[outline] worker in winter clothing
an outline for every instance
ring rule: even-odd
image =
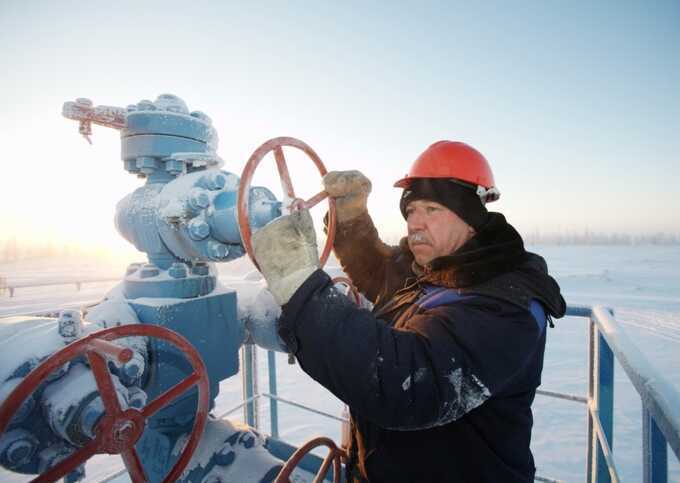
[[[488,212],[485,205],[499,197],[487,160],[473,148],[460,142],[442,141],[429,147],[415,162],[409,175],[394,185],[403,189],[400,206],[409,234],[396,248],[382,244],[365,206],[372,184],[358,171],[332,172],[323,179],[326,190],[336,201],[338,222],[334,250],[344,269],[361,292],[374,304],[372,312],[360,308],[335,290],[328,275],[319,269],[313,226],[308,212],[300,211],[273,221],[253,236],[255,256],[275,298],[283,307],[277,330],[305,372],[350,406],[352,434],[347,467],[349,481],[392,482],[532,482],[536,470],[530,448],[532,421],[531,405],[540,382],[546,336],[546,322],[565,313],[565,303],[542,258],[525,251],[521,237],[501,214]]]

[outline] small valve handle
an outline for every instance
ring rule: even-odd
[[[119,130],[126,126],[126,109],[113,106],[94,106],[92,100],[85,98],[79,98],[74,101],[65,102],[62,109],[62,115],[67,118],[79,122],[79,132],[91,145],[92,123],[99,125]]]

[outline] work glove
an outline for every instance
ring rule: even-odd
[[[275,219],[253,234],[252,241],[255,258],[272,294],[279,305],[284,305],[304,282],[319,266],[319,262],[315,231],[312,219],[307,208]]]
[[[336,203],[337,222],[349,221],[367,212],[367,200],[368,196],[371,191],[371,181],[359,171],[355,170],[348,171],[334,171],[330,172],[323,177],[324,188],[331,198],[335,198]]]

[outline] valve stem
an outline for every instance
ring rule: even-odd
[[[79,132],[88,142],[91,146],[93,144],[91,138],[92,133],[92,129],[91,122],[86,120],[81,120],[79,124]]]

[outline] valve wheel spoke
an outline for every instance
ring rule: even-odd
[[[87,355],[102,401],[107,413],[112,417],[122,412],[115,387],[109,371],[106,359],[94,351],[88,351]]]
[[[94,439],[80,449],[79,449],[40,475],[31,482],[34,483],[44,483],[53,482],[65,476],[83,463],[97,452],[99,443],[97,439]]]
[[[274,154],[278,171],[280,178],[283,191],[286,196],[292,200],[296,198],[294,189],[282,148],[281,146],[276,146],[274,150]]]
[[[131,449],[122,452],[121,455],[127,470],[131,478],[134,483],[143,482],[147,481],[144,469],[142,465],[139,457],[137,452],[133,446]]]
[[[284,146],[296,148],[306,154],[315,165],[322,177],[328,173],[319,156],[310,147],[300,140],[289,137],[279,137],[268,140],[255,150],[246,164],[242,173],[238,193],[238,215],[239,229],[244,247],[249,257],[259,270],[259,265],[254,256],[252,244],[252,230],[249,217],[249,190],[254,173],[260,162],[266,155],[273,151],[286,202],[291,204],[283,207],[294,210],[310,208],[328,197],[329,211],[326,243],[319,259],[320,268],[324,266],[331,252],[335,235],[336,219],[335,199],[329,198],[324,190],[306,201],[296,197],[282,148]]]
[[[200,379],[200,375],[195,372],[176,385],[169,389],[149,403],[141,410],[142,415],[146,418],[150,417],[160,409],[168,404],[198,383]]]
[[[310,209],[314,206],[322,201],[328,197],[328,193],[326,191],[322,191],[320,192],[304,202],[305,208]]]

